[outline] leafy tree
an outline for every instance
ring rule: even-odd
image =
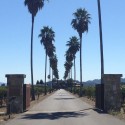
[[[88,32],[88,25],[90,22],[90,15],[85,9],[79,8],[81,9],[77,9],[77,10],[74,14],[73,12],[74,18],[73,20],[72,18],[71,24],[74,29],[77,30],[78,33],[80,38],[80,97],[82,93],[81,94],[82,90],[81,92],[82,82],[82,33],[87,32]]]

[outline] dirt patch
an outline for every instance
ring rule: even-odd
[[[87,103],[93,107],[95,107],[95,101],[92,99],[90,99],[86,97],[81,97],[82,100]]]

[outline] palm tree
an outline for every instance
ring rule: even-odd
[[[49,28],[47,25],[45,28],[44,26],[42,30],[41,28],[41,34],[40,32],[39,37],[41,37],[41,41],[40,39],[41,44],[43,44],[45,49],[45,96],[47,92],[46,89],[46,76],[47,62],[47,57],[49,50],[52,45],[53,40],[54,42],[55,32],[51,29],[53,28]]]
[[[73,64],[72,63],[73,59],[73,55],[70,53],[69,48],[66,52],[65,57],[66,55],[66,61],[64,65],[65,69],[64,79],[66,79],[68,76],[68,74],[70,78],[70,72]]]
[[[44,0],[25,0],[24,2],[25,6],[27,6],[30,13],[32,17],[32,21],[31,36],[31,77],[32,91],[31,89],[32,95],[32,100],[35,100],[34,89],[34,85],[33,87],[34,82],[33,77],[33,36],[34,22],[34,18],[36,15],[38,11],[39,10],[43,8],[44,4]]]
[[[52,44],[50,44],[48,51],[49,61],[50,65],[49,66],[49,75],[48,76],[50,77],[48,77],[51,82],[52,80],[51,79],[51,75],[52,77],[51,72],[51,67],[52,63],[51,65],[51,60],[54,56],[55,50],[55,46]],[[52,88],[52,82],[51,83],[51,90]]]
[[[43,8],[44,4],[44,0],[25,0],[24,2],[25,6],[27,6],[30,13],[32,17],[32,21],[31,36],[31,77],[32,91],[32,100],[35,100],[34,89],[33,83],[34,85],[33,76],[33,36],[34,22],[34,18],[36,15],[38,11],[39,10]]]
[[[73,61],[73,55],[70,51],[69,48],[66,52],[65,57],[66,55],[66,61],[69,63]]]
[[[52,82],[53,82],[53,75],[55,78],[54,79],[58,79],[57,80],[58,83],[59,76],[57,66],[58,61],[57,58],[56,54],[54,54],[50,59],[50,65],[52,69]],[[53,89],[53,86],[52,87]],[[52,83],[52,84],[53,84],[53,83]]]
[[[68,40],[66,45],[69,46],[69,50],[72,55],[73,55],[74,65],[74,80],[76,80],[76,74],[75,61],[75,56],[78,51],[79,51],[80,45],[77,37],[76,36],[72,36],[74,37],[71,37],[69,41]]]
[[[58,78],[59,80],[59,76],[57,67],[58,59],[57,61],[57,57],[58,56],[54,55],[52,65],[53,74],[57,80]]]
[[[69,65],[72,63],[73,59],[73,55],[70,53],[69,48],[66,52],[65,57],[66,55],[66,61],[64,65],[65,69],[65,75],[68,76],[69,74],[69,78],[70,78],[70,74],[72,66],[70,67]],[[68,71],[68,74],[67,73]],[[64,76],[64,78],[65,78],[65,77]],[[67,78],[67,77],[66,76],[66,78]]]
[[[99,23],[100,39],[100,48],[101,62],[101,82],[103,85],[102,76],[104,73],[104,65],[103,52],[103,45],[102,32],[102,27],[101,14],[100,1],[101,0],[97,0],[98,7],[98,11]]]
[[[88,25],[90,22],[90,15],[85,9],[79,8],[81,9],[77,9],[77,10],[74,14],[73,12],[74,18],[71,23],[72,27],[76,30],[77,30],[78,33],[80,38],[80,97],[82,95],[81,91],[82,85],[82,33],[87,32],[88,32]]]
[[[77,37],[76,36],[72,36],[74,37],[71,37],[69,41],[68,40],[66,45],[69,46],[69,50],[72,55],[73,55],[74,65],[74,82],[76,79],[76,71],[75,60],[76,56],[75,56],[78,51],[79,51],[80,47],[79,41]],[[75,90],[75,84],[74,86],[74,92]]]

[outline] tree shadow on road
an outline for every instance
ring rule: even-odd
[[[21,118],[24,119],[46,119],[53,120],[63,118],[67,118],[72,117],[76,118],[86,116],[89,114],[82,112],[53,112],[51,113],[40,113],[30,114],[26,114]]]
[[[92,108],[88,108],[80,110],[80,111],[91,110],[92,110],[100,114],[108,114],[106,112],[102,110],[95,107],[90,107]]]
[[[74,99],[76,98],[53,98],[56,100],[69,100]]]

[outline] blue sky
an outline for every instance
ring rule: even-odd
[[[65,59],[64,55],[67,48],[65,45],[68,40],[72,36],[76,35],[78,38],[78,33],[74,30],[70,24],[73,17],[73,13],[79,8],[85,8],[91,15],[91,24],[89,25],[89,29],[88,33],[83,33],[83,49],[82,53],[83,61],[82,59],[83,67],[83,81],[91,80],[100,78],[100,53],[99,34],[98,21],[97,0],[49,0],[49,2],[45,2],[44,8],[38,12],[37,16],[35,17],[34,36],[34,83],[37,80],[44,79],[44,66],[45,54],[44,47],[40,45],[40,40],[38,36],[43,26],[47,26],[52,27],[55,32],[55,41],[56,51],[58,59],[58,66],[60,79],[63,79],[65,68],[64,70],[64,65]],[[0,10],[0,42],[1,40],[0,49],[0,82],[6,82],[5,74],[26,74],[25,83],[30,83],[30,46],[31,24],[31,16],[28,11],[24,4],[24,0],[16,0],[6,1],[2,0]],[[125,22],[124,10],[125,0],[101,0],[102,18],[103,37],[104,51],[104,66],[106,74],[123,74],[123,77],[125,77],[125,59],[124,55],[125,51],[125,26],[124,22]],[[77,69],[77,78],[79,81],[79,53],[77,53],[76,63]]]

